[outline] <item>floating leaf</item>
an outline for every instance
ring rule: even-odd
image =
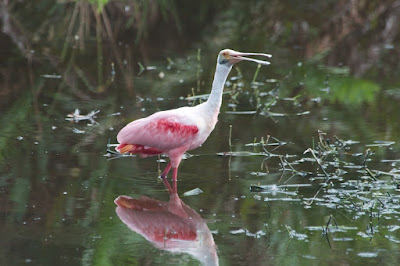
[[[186,196],[191,196],[198,195],[204,192],[199,188],[195,188],[195,189],[190,190],[184,193],[183,196],[188,197]]]

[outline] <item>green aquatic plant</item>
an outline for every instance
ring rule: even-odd
[[[104,7],[107,3],[109,3],[110,0],[88,0],[89,3],[93,4],[97,7],[97,11],[101,13]],[[82,0],[77,0],[80,1]]]

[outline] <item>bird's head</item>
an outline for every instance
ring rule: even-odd
[[[222,65],[231,66],[243,60],[245,60],[255,62],[259,64],[268,65],[271,63],[269,62],[246,57],[244,56],[262,56],[270,58],[271,56],[270,54],[256,53],[243,53],[228,49],[224,49],[219,53],[217,62]]]

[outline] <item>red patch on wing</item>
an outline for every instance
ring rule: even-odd
[[[115,149],[118,151],[122,153],[126,153],[139,154],[145,156],[149,156],[162,154],[164,152],[160,150],[155,148],[149,147],[143,145],[135,144],[126,144],[122,143]]]
[[[154,240],[158,242],[165,242],[163,241],[174,239],[179,240],[183,240],[192,241],[196,240],[197,235],[195,231],[189,230],[191,231],[186,230],[178,231],[172,229],[167,228],[163,229],[165,230],[156,232],[156,235],[154,235]]]
[[[169,132],[177,134],[183,137],[186,136],[193,135],[197,134],[199,130],[197,126],[193,125],[186,125],[179,123],[170,121],[167,119],[161,119],[157,121],[156,126],[157,129],[164,132]]]
[[[155,242],[164,242],[167,240],[172,240],[170,239],[179,240],[183,240],[192,241],[196,240],[197,236],[197,233],[193,230],[192,230],[190,225],[186,225],[178,224],[174,226],[173,227],[173,223],[170,229],[168,225],[156,229],[159,229],[152,232],[154,234],[151,236]],[[161,229],[163,230],[158,230]]]

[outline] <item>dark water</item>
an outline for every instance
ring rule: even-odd
[[[158,208],[148,215],[139,210],[124,209],[128,218],[119,219],[114,201],[121,194],[137,199],[144,195],[158,206],[168,206],[169,196],[158,176],[166,164],[167,158],[118,157],[108,152],[116,142],[116,134],[126,123],[157,111],[195,104],[202,100],[186,100],[187,96],[206,94],[210,91],[217,52],[224,47],[194,46],[183,53],[169,49],[158,49],[154,59],[148,59],[148,70],[141,73],[135,62],[133,68],[125,73],[105,59],[101,76],[98,71],[98,61],[91,59],[98,43],[87,39],[88,49],[80,52],[70,49],[67,56],[76,51],[76,64],[56,67],[41,63],[27,64],[13,61],[10,53],[6,66],[2,66],[2,80],[0,146],[0,259],[1,265],[181,265],[212,264],[218,261],[220,265],[356,265],[395,265],[400,259],[400,194],[400,127],[398,121],[400,95],[397,80],[354,76],[345,66],[331,67],[287,53],[285,48],[274,47],[253,52],[272,52],[271,66],[258,68],[254,63],[242,62],[234,67],[228,79],[218,124],[205,144],[188,155],[179,168],[178,194],[183,203],[181,208]],[[180,232],[180,227],[195,233],[191,240],[173,240]],[[93,118],[73,121],[75,108],[83,115],[99,110]],[[165,237],[160,236],[160,229],[150,228],[153,222],[166,228]],[[68,76],[71,65],[77,75]],[[195,193],[184,194],[199,188],[203,193]],[[246,46],[237,45],[234,49],[246,50]],[[248,46],[261,47],[255,41]],[[176,214],[184,208],[186,215]],[[151,237],[157,230],[159,238]],[[38,48],[37,53],[46,54]]]

